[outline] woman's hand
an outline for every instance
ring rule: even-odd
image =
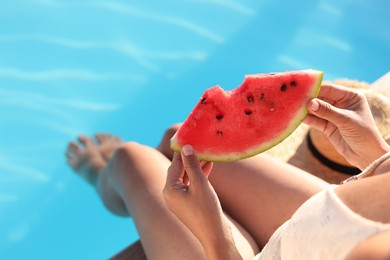
[[[352,89],[332,84],[322,85],[318,98],[312,100],[308,102],[309,115],[305,118],[304,122],[313,127],[325,133],[335,147],[337,151],[345,157],[349,163],[358,167],[363,170],[372,162],[390,150],[389,145],[385,142],[376,126],[366,99],[363,93]]]
[[[207,178],[211,171],[212,167],[212,162],[199,162],[196,156],[195,152],[191,146],[185,145],[181,151],[181,155],[175,153],[170,167],[168,171],[167,179],[163,194],[169,208],[189,229],[198,239],[204,248],[209,259],[236,259],[240,257],[238,252],[234,245],[233,239],[230,230],[225,223],[222,209],[217,196],[213,188],[210,184]]]

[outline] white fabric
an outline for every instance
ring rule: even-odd
[[[373,235],[383,231],[390,230],[390,224],[385,224],[369,220],[357,214],[347,207],[337,196],[334,191],[336,185],[330,185],[329,188],[315,195],[303,204],[295,213],[290,220],[286,221],[272,236],[269,241],[260,254],[254,257],[255,260],[298,259],[333,259],[331,260],[343,259],[358,245]]]

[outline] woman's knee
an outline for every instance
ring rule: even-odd
[[[128,178],[132,176],[137,177],[146,178],[151,175],[154,175],[162,171],[166,171],[166,169],[169,165],[169,162],[160,152],[153,148],[136,142],[127,142],[117,149],[117,150],[113,157],[113,163],[115,168],[120,171],[124,173]]]
[[[144,145],[134,141],[130,141],[132,142],[127,142],[121,145],[117,150],[114,155],[116,161],[120,163],[124,163],[128,164],[129,163],[133,163],[134,161],[141,160],[141,157],[145,157],[145,152],[148,147]]]
[[[136,142],[127,142],[120,146],[116,151],[112,159],[112,165],[116,172],[122,172],[130,176],[138,173],[139,171],[133,170],[136,166],[144,161],[143,157],[145,157],[145,146]]]

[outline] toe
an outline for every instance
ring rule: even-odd
[[[114,136],[112,137],[115,138],[116,141],[122,143],[123,143],[123,141],[120,137]]]
[[[67,149],[65,154],[67,159],[68,164],[74,168],[78,165],[84,153],[84,149],[74,142],[70,142],[68,145]]]
[[[80,152],[81,148],[81,147],[74,142],[70,142],[68,145],[67,150],[67,154],[72,154]]]
[[[86,146],[88,148],[86,149],[94,147],[95,145],[92,139],[86,136],[82,135],[78,136],[78,138],[79,142]]]
[[[109,135],[109,139],[110,138],[112,142],[119,143],[123,143],[122,139],[120,137],[113,135]]]
[[[95,134],[95,137],[98,143],[101,144],[107,139],[107,135],[102,133],[98,133],[100,134]]]
[[[99,145],[106,143],[121,143],[123,142],[122,139],[117,136],[110,134],[106,134],[100,133],[95,135],[97,141]]]
[[[69,165],[74,169],[76,169],[79,163],[79,160],[76,158],[72,156],[68,156],[70,157],[67,157],[67,161],[68,165]]]
[[[67,159],[70,160],[74,161],[79,157],[83,150],[79,145],[74,142],[70,142],[67,147],[65,154]],[[68,162],[69,164],[69,161]]]

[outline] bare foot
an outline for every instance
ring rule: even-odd
[[[112,157],[114,153],[123,143],[119,138],[111,135],[97,135],[96,138],[99,143],[95,143],[91,138],[84,136],[79,136],[78,141],[79,139],[80,144],[71,141],[68,145],[66,154],[68,163],[76,173],[92,185],[99,194],[104,204],[108,209],[108,210],[117,215],[124,216],[128,216],[128,213],[123,201],[119,195],[110,184],[104,170],[108,162]]]
[[[91,138],[84,136],[79,136],[78,139],[80,144],[73,142],[69,142],[66,154],[68,163],[76,173],[88,182],[95,186],[96,186],[99,174],[103,169],[107,163],[104,159],[98,147]]]
[[[118,137],[110,134],[96,134],[95,136],[97,141],[99,145],[98,147],[101,154],[104,160],[107,162],[111,159],[115,151],[124,143],[121,138]]]
[[[108,173],[104,170],[117,149],[124,143],[120,138],[109,134],[95,134],[96,142],[91,138],[84,136],[78,136],[79,144],[75,142],[69,142],[66,154],[68,163],[76,173],[92,185],[99,194],[105,206],[114,214],[122,216],[129,216],[128,212],[121,197],[120,196],[110,183]],[[170,140],[180,126],[179,123],[168,128],[163,137],[161,142],[157,148],[164,155],[171,160],[173,156],[173,152],[170,148]]]

